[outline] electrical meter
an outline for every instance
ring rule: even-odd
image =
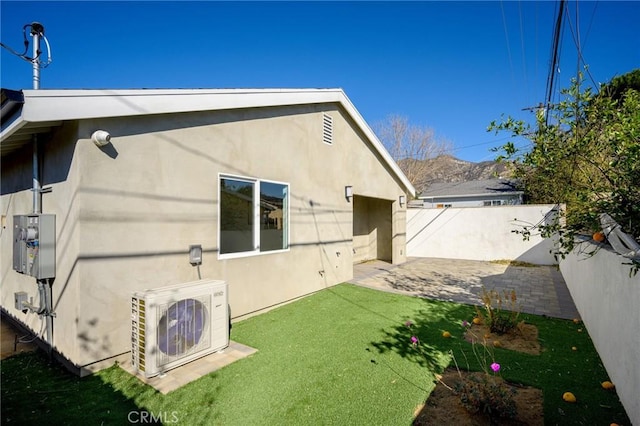
[[[45,214],[34,214],[32,215],[19,215],[13,217],[14,230],[13,235],[14,239],[13,250],[13,269],[20,273],[32,276],[38,279],[55,278],[55,215]]]

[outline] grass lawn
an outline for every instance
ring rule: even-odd
[[[289,424],[354,424],[407,425],[412,423],[414,408],[424,401],[434,386],[434,374],[450,364],[452,352],[461,366],[466,366],[465,357],[473,361],[472,346],[463,339],[461,322],[473,318],[474,309],[469,306],[385,293],[344,284],[320,292],[262,315],[234,324],[232,339],[260,350],[256,354],[236,362],[167,395],[161,394],[115,366],[87,378],[79,379],[48,363],[39,353],[18,355],[2,362],[2,418],[4,424],[26,424],[45,421],[51,424],[126,424],[130,421],[139,421],[145,410],[166,424],[276,425]],[[614,391],[604,391],[599,384],[608,378],[586,331],[578,332],[582,325],[569,321],[522,315],[528,322],[537,326],[544,351],[540,357],[495,349],[496,360],[502,365],[502,376],[508,380],[538,387],[544,391],[545,420],[547,424],[578,425],[630,423]],[[409,342],[412,335],[419,337],[427,356],[421,356]],[[565,391],[572,391],[578,398],[577,404],[568,404],[561,400]],[[443,330],[451,331],[451,339],[442,338]],[[411,330],[404,325],[409,319],[415,324]]]

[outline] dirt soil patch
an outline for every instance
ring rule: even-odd
[[[455,394],[453,390],[458,382],[470,374],[479,375],[484,373],[472,373],[464,371],[459,372],[454,369],[448,369],[441,377],[425,404],[418,406],[414,413],[414,426],[433,425],[482,426],[491,424],[489,417],[480,413],[472,414],[465,409],[460,400],[460,396]],[[517,415],[515,419],[501,419],[499,424],[508,426],[523,425],[540,426],[544,425],[543,396],[542,390],[535,388],[504,383],[516,391],[513,397],[516,405]]]
[[[439,378],[435,388],[425,403],[417,407],[414,413],[414,426],[447,424],[465,426],[465,425],[482,426],[491,424],[489,417],[480,413],[473,414],[467,411],[460,400],[460,396],[455,393],[456,384],[466,379],[468,375],[482,375],[483,373],[460,371],[449,369]],[[486,345],[537,355],[541,354],[541,348],[538,338],[538,330],[536,326],[522,322],[513,331],[501,335],[490,332],[489,327],[483,324],[473,324],[465,333],[465,339],[471,343]],[[544,425],[543,396],[542,391],[536,388],[521,386],[504,382],[506,386],[516,391],[513,396],[516,405],[517,415],[516,419],[501,419],[500,424],[509,426],[514,425]]]
[[[521,323],[510,332],[501,335],[490,332],[489,327],[483,324],[479,325],[475,324],[466,331],[464,337],[469,343],[483,344],[521,352],[534,355],[540,355],[541,351],[541,347],[538,338],[538,330],[536,326],[529,324]]]

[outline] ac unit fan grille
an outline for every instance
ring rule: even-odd
[[[159,318],[157,329],[157,342],[156,365],[160,367],[192,353],[208,348],[210,344],[209,316],[211,312],[211,301],[209,296],[204,296],[197,298],[190,298],[157,306],[157,318]]]

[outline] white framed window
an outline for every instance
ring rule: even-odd
[[[289,249],[289,185],[285,183],[227,175],[219,175],[218,238],[219,258],[229,258],[260,254],[271,252],[284,251]]]

